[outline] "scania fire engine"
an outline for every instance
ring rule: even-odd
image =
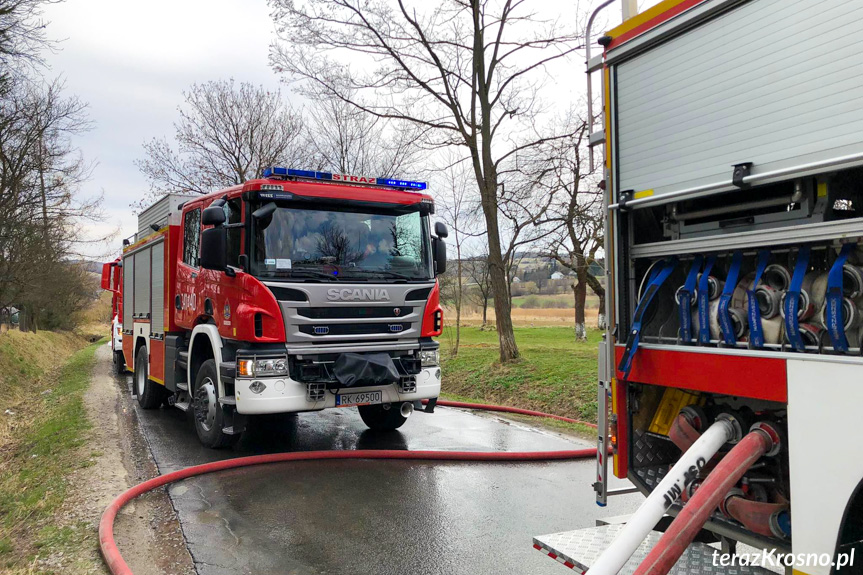
[[[122,359],[133,376],[136,399],[145,410],[167,404],[192,412],[200,442],[214,448],[231,444],[254,416],[357,406],[364,422],[374,430],[392,430],[402,425],[415,408],[432,413],[440,390],[439,344],[432,338],[441,334],[443,319],[436,276],[446,268],[446,227],[439,221],[431,228],[434,203],[422,182],[277,168],[267,169],[262,178],[203,196],[167,195],[139,214],[139,232],[125,244],[121,261],[105,264],[103,287],[115,288],[121,311]]]
[[[605,145],[607,331],[599,356],[597,503],[604,506],[608,495],[632,489],[608,490],[608,467],[646,497],[638,511],[622,520],[584,529],[535,537],[533,546],[571,568],[594,575],[688,573],[787,573],[819,575],[863,572],[863,443],[860,419],[863,396],[863,212],[863,3],[858,0],[666,0],[638,15],[635,0],[624,0],[624,23],[598,39],[604,53],[587,59],[588,74],[602,74],[604,125],[590,135],[591,146]]]

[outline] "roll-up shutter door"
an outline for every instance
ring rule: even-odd
[[[146,248],[139,251],[134,255],[135,261],[135,285],[134,312],[137,317],[147,317],[150,312],[150,264],[151,248]]]
[[[158,243],[151,248],[151,278],[152,283],[151,308],[151,333],[164,333],[164,243]]]
[[[616,134],[619,174],[618,190],[653,191],[653,196],[731,181],[732,165],[752,161],[754,175],[787,169],[790,178],[798,166],[841,158],[858,163],[853,157],[863,154],[863,51],[859,42],[863,35],[863,0],[751,0],[635,57],[616,65]]]
[[[126,256],[123,260],[123,317],[122,321],[124,330],[129,330],[133,329],[134,281],[134,256]]]

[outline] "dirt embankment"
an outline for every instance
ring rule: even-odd
[[[110,346],[90,343],[86,335],[41,331],[35,334],[13,330],[0,335],[0,572],[18,575],[41,573],[108,573],[99,553],[97,527],[102,510],[114,496],[136,483],[154,476],[157,472],[138,429],[125,381],[112,375]],[[144,497],[127,507],[118,521],[117,536],[120,547],[136,575],[194,573],[193,567],[173,507],[163,490]]]

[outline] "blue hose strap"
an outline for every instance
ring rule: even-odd
[[[786,336],[793,348],[798,351],[805,351],[805,345],[799,333],[799,322],[798,317],[800,293],[804,277],[808,269],[810,250],[809,246],[804,246],[799,249],[791,283],[783,304],[785,319]]]
[[[656,266],[651,274],[645,291],[637,305],[624,352],[618,367],[623,374],[623,379],[627,379],[631,369],[633,360],[638,348],[643,317],[653,298],[666,280],[674,270],[677,264],[677,259],[671,256]]]
[[[698,294],[698,305],[699,333],[698,344],[710,344],[709,313],[709,275],[715,262],[716,257],[712,255],[707,257],[701,277],[699,281]]]
[[[733,346],[736,345],[736,337],[732,320],[728,310],[733,293],[737,284],[740,269],[742,261],[742,252],[738,251],[733,253],[731,265],[728,272],[724,288],[719,300],[718,313],[720,328],[725,344]]]
[[[762,250],[758,252],[755,275],[749,290],[747,290],[748,300],[748,319],[750,334],[750,346],[754,348],[762,348],[764,344],[764,337],[761,322],[760,310],[755,293],[757,287],[766,268],[770,253],[768,250]]]
[[[677,298],[680,326],[680,336],[683,343],[688,344],[692,343],[691,312],[692,298],[696,287],[697,275],[701,268],[703,259],[702,255],[697,255],[694,259],[691,266],[684,285],[677,293]]]
[[[848,344],[844,329],[843,290],[843,268],[851,251],[857,246],[853,243],[845,243],[828,274],[825,314],[825,324],[834,350],[848,352]]]

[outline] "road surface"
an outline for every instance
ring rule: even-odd
[[[637,494],[614,497],[606,509],[596,507],[591,486],[595,470],[593,459],[574,462],[526,463],[483,463],[358,460],[285,463],[232,470],[190,479],[168,487],[199,575],[255,574],[490,574],[565,575],[571,571],[532,548],[531,536],[593,526],[597,517],[632,513],[643,498]],[[171,407],[144,412],[136,404],[140,425],[161,473],[215,460],[252,454],[284,451],[377,449],[512,451],[576,449],[594,445],[495,416],[439,407],[434,414],[414,413],[400,431],[382,435],[367,430],[354,408],[291,416],[281,423],[248,432],[233,450],[215,451],[200,447],[189,415]],[[130,390],[131,377],[120,376],[116,384]]]

